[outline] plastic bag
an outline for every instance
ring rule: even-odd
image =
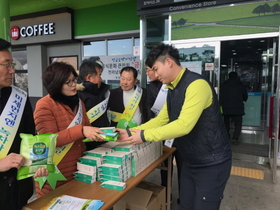
[[[54,151],[55,153],[56,147],[56,141],[58,134],[40,134],[36,135],[28,134],[21,133],[20,136],[22,139],[20,147],[20,153],[25,159],[25,163],[19,170],[18,168],[17,179],[19,180],[27,178],[33,176],[39,168],[46,168],[49,172],[53,172],[55,171],[55,167],[53,161]]]

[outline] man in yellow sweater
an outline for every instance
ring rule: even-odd
[[[129,137],[121,130],[122,137],[118,140],[120,141],[132,144],[140,144],[147,141],[160,141],[174,138],[174,143],[180,156],[183,160],[180,178],[180,199],[179,210],[217,210],[219,209],[226,183],[230,175],[232,154],[228,135],[223,122],[216,93],[211,84],[202,76],[181,67],[179,59],[179,51],[171,45],[159,44],[150,51],[146,61],[146,65],[153,69],[156,73],[158,77],[168,89],[167,100],[158,116],[145,123],[130,130],[135,133]]]

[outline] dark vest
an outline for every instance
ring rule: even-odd
[[[202,113],[194,127],[189,134],[175,139],[174,144],[177,148],[177,150],[181,157],[192,167],[198,167],[214,165],[221,163],[231,158],[232,155],[231,150],[230,143],[219,108],[219,105],[216,93],[211,84],[207,81],[212,90],[213,100],[212,104],[202,112]],[[186,70],[178,84],[174,90],[168,90],[167,103],[168,113],[170,121],[171,122],[178,119],[185,99],[185,94],[186,90],[191,83],[198,79],[206,79],[197,73]]]

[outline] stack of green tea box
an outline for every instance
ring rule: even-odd
[[[112,153],[113,151],[112,149],[104,147],[99,147],[97,148],[92,150],[86,151],[84,156],[78,159],[81,161],[77,163],[77,167],[78,171],[74,173],[74,178],[80,181],[92,184],[94,181],[99,180],[98,167],[103,164],[103,156],[109,153]]]
[[[145,143],[138,145],[138,149],[133,152],[131,166],[131,176],[135,177],[136,176],[149,166],[151,164],[159,158],[162,154],[162,142],[145,142]]]
[[[115,142],[108,142],[95,149],[85,152],[85,156],[81,157],[78,163],[78,171],[74,174],[76,179],[88,183],[92,183],[96,180],[103,182],[108,182],[113,181],[117,186],[118,182],[124,186],[123,184],[128,178],[132,176],[136,176],[162,155],[162,142],[145,142],[139,145],[133,145]],[[108,185],[103,184],[102,187],[106,187]],[[113,188],[107,187],[113,189]]]

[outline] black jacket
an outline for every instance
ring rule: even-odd
[[[84,103],[87,111],[101,102],[105,99],[105,94],[109,89],[110,86],[102,82],[100,88],[98,88],[98,85],[90,82],[89,81],[85,81],[81,84],[77,84],[78,95],[79,97]],[[106,110],[103,115],[102,115],[97,119],[91,123],[92,126],[97,127],[107,127],[110,125],[107,114]],[[106,142],[98,142],[92,141],[94,142],[86,142],[86,144],[87,150],[91,150]]]
[[[110,90],[111,92],[108,104],[108,108],[112,111],[118,112],[119,113],[123,113],[125,107],[123,103],[123,91],[120,86],[119,88],[114,89]],[[139,108],[142,115],[142,123],[143,123],[147,122],[148,118],[147,108],[146,106],[147,94],[147,90],[144,88],[141,89],[143,90],[141,99],[139,103]],[[111,126],[116,126],[117,124],[118,123],[112,122],[111,121]]]
[[[229,138],[219,109],[219,105],[216,93],[209,82],[208,83],[212,90],[213,101],[211,105],[205,109],[203,111],[197,122],[191,132],[184,136],[175,139],[174,143],[180,156],[184,158],[185,162],[189,164],[192,167],[201,167],[215,165],[229,160],[232,156]],[[185,100],[185,93],[189,85],[197,79],[204,79],[202,76],[196,73],[186,70],[178,84],[174,90],[168,90],[167,102],[168,116],[169,114],[170,123],[178,118]]]
[[[223,114],[224,115],[243,115],[245,114],[244,109],[244,105],[243,101],[247,101],[248,97],[247,91],[245,86],[241,83],[240,79],[238,77],[236,78],[230,78],[224,82],[225,83],[221,86],[220,97],[220,105],[222,106]]]
[[[79,97],[84,103],[87,111],[101,102],[105,99],[105,93],[109,90],[110,86],[104,83],[101,83],[99,90],[97,84],[94,84],[88,81],[84,81],[82,84],[78,84],[77,86],[78,94]],[[93,122],[91,124],[92,126],[99,127],[105,127],[109,126],[109,120],[108,122],[107,112],[105,112],[105,113]]]
[[[157,81],[154,81],[150,82],[147,86],[147,104],[148,114],[148,118],[150,119],[155,117],[155,113],[151,111],[151,109],[157,97],[158,93],[160,90],[162,86],[162,82],[155,80]]]
[[[0,172],[0,209],[18,210],[22,209],[22,206],[26,205],[28,200],[33,194],[33,178],[31,177],[18,181],[16,180],[17,172],[17,168],[13,168],[5,172]],[[35,135],[35,128],[33,116],[33,111],[29,99],[27,99],[21,121],[16,134],[15,138],[11,147],[9,153],[15,153],[19,154],[20,148],[21,139],[19,135],[20,133],[24,133],[31,134]],[[0,105],[0,114],[1,114],[6,104],[11,93],[11,87],[1,88]],[[8,183],[12,181],[11,185]]]

